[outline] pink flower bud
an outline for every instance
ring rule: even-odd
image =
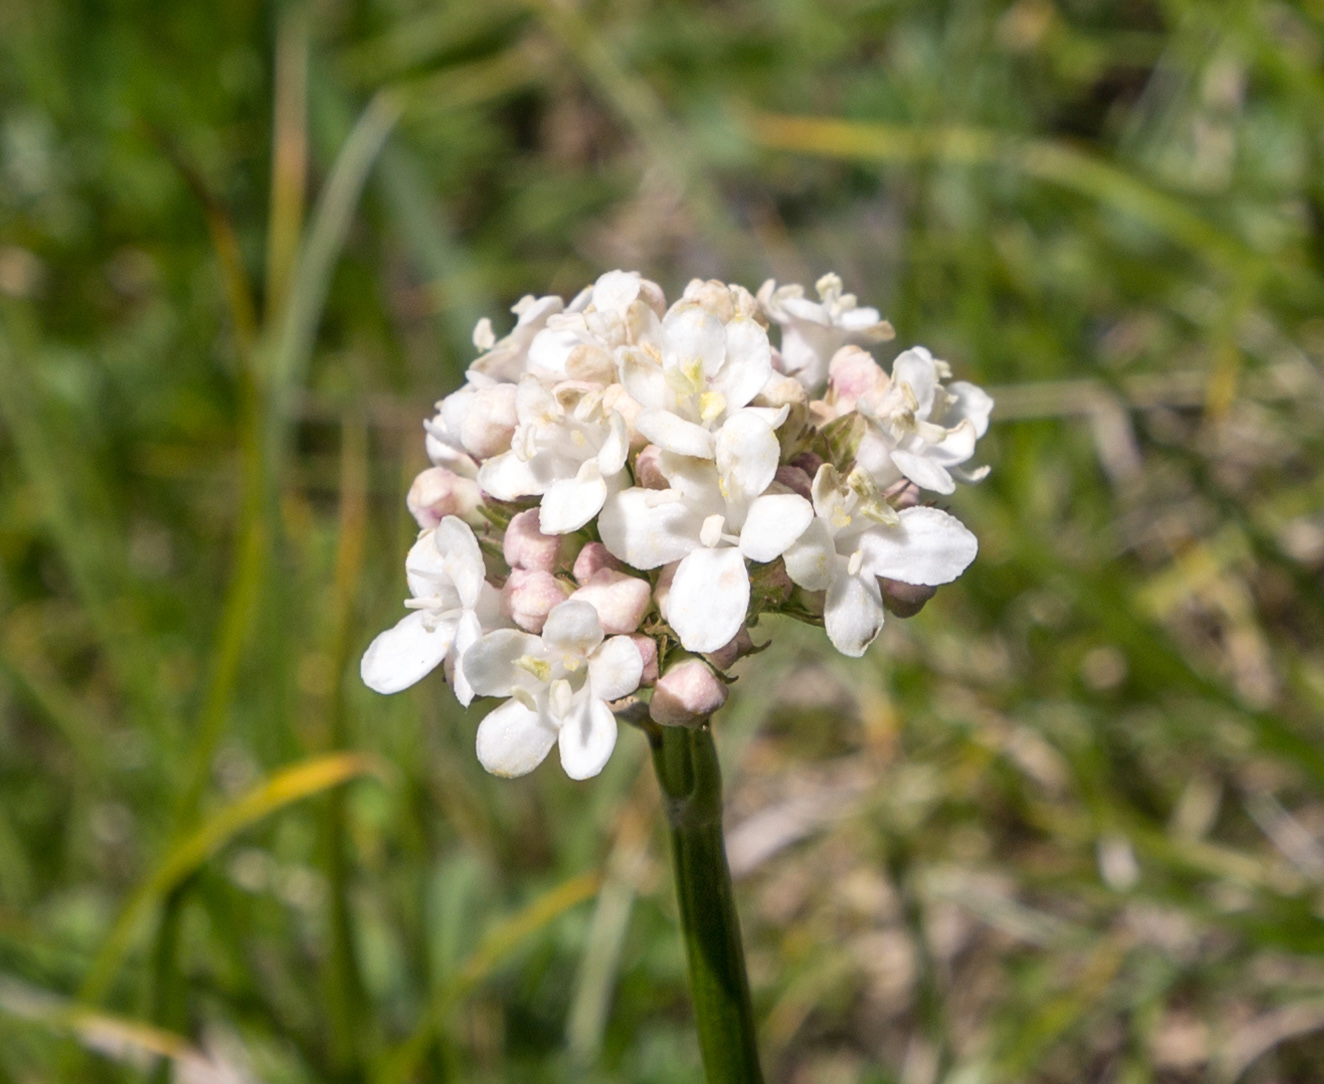
[[[509,450],[517,423],[516,408],[516,384],[496,384],[478,390],[469,402],[460,424],[460,439],[466,450],[479,459],[489,458]]]
[[[503,555],[512,569],[551,572],[555,570],[559,562],[563,536],[543,534],[539,528],[539,509],[530,509],[516,514],[507,526],[503,542]]]
[[[651,589],[648,581],[609,569],[601,569],[583,586],[573,592],[570,598],[590,602],[597,611],[604,631],[608,635],[634,633],[651,604]]]
[[[433,467],[421,472],[411,485],[406,501],[409,510],[422,529],[435,528],[444,517],[452,514],[466,520],[482,502],[481,493],[475,481],[462,477],[443,467]]]
[[[569,588],[546,571],[514,569],[501,592],[501,608],[503,613],[514,621],[516,625],[527,632],[540,633],[551,610],[566,600],[570,592]]]
[[[643,660],[643,672],[641,680],[641,686],[650,686],[655,685],[659,676],[657,643],[650,637],[636,634],[630,637],[632,641],[638,649]]]
[[[661,448],[650,443],[641,450],[636,458],[634,471],[637,485],[645,489],[665,490],[671,485],[660,469]]]
[[[695,657],[687,657],[670,666],[658,681],[650,703],[650,714],[654,721],[667,726],[699,726],[724,704],[728,696],[727,687],[705,661]]]
[[[855,345],[847,345],[838,350],[831,360],[829,367],[829,401],[833,403],[834,412],[838,416],[854,410],[858,400],[885,392],[891,380],[871,354]]]
[[[753,652],[755,648],[754,644],[747,629],[742,627],[735,637],[726,645],[714,652],[708,653],[705,657],[718,669],[724,671],[741,658]]]
[[[607,549],[601,542],[589,542],[582,547],[574,562],[572,572],[575,579],[581,586],[587,584],[598,571],[605,569],[621,571],[625,568]]]
[[[936,593],[937,587],[906,584],[889,578],[880,578],[884,604],[889,611],[900,618],[914,617]]]

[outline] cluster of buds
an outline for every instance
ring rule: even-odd
[[[567,774],[584,779],[601,771],[617,741],[615,705],[637,693],[659,725],[698,725],[726,702],[729,665],[755,648],[748,629],[765,613],[780,613],[824,627],[831,643],[845,655],[861,656],[883,626],[885,611],[908,617],[974,560],[977,540],[955,517],[924,502],[923,492],[944,495],[987,472],[963,470],[987,428],[992,399],[919,346],[898,354],[887,373],[864,347],[892,338],[892,328],[827,274],[817,284],[818,302],[798,286],[765,285],[756,296],[740,286],[695,279],[669,308],[660,287],[636,273],[614,270],[566,304],[560,297],[524,298],[514,309],[517,325],[499,341],[485,318],[473,333],[478,351],[464,387],[442,400],[425,426],[429,467],[412,484],[407,503],[422,530],[406,561],[410,613],[372,642],[361,663],[364,682],[381,693],[399,692],[441,665],[462,705],[479,695],[505,698],[478,726],[477,755],[489,772],[522,775],[541,763],[555,743]]]

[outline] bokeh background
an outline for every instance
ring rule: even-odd
[[[420,421],[472,358],[471,327],[529,292],[571,294],[606,268],[639,268],[675,294],[691,276],[806,282],[831,269],[898,326],[897,349],[921,341],[998,397],[994,427],[980,449],[993,475],[948,503],[981,537],[980,560],[913,621],[892,621],[865,660],[837,658],[816,630],[773,624],[716,725],[728,783],[730,846],[769,1078],[787,1084],[1322,1082],[1324,1071],[1324,7],[1319,0],[711,0],[337,0],[171,4],[153,0],[6,0],[0,6],[0,1081],[377,1082],[690,1082],[700,1079],[665,848],[642,735],[627,731],[602,777],[574,785],[551,763],[517,783],[485,777],[473,755],[474,725],[438,678],[389,700],[360,688],[356,661],[371,635],[398,617],[411,525],[402,496],[424,461]]]

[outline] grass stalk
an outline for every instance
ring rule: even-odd
[[[662,727],[650,730],[653,762],[662,793],[670,832],[674,877],[701,1051],[708,1084],[761,1084],[762,1076],[741,935],[723,837],[720,764],[709,726],[696,728]]]

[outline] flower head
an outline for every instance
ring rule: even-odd
[[[381,692],[399,692],[442,664],[462,704],[484,695],[504,699],[477,727],[478,759],[496,775],[530,772],[556,744],[566,773],[579,780],[600,772],[617,740],[613,703],[636,692],[659,725],[701,725],[727,699],[727,668],[755,649],[749,630],[765,612],[824,623],[830,641],[846,655],[861,655],[880,630],[886,609],[908,616],[969,565],[978,546],[956,517],[921,503],[921,490],[945,494],[983,474],[962,469],[988,425],[992,401],[974,384],[950,381],[951,368],[918,346],[896,357],[889,374],[864,347],[891,337],[891,327],[828,274],[818,281],[816,302],[798,286],[765,285],[756,298],[741,286],[695,279],[669,309],[659,286],[634,272],[612,271],[571,299],[528,296],[515,306],[516,325],[500,340],[486,319],[475,329],[476,358],[463,387],[441,400],[424,428],[431,467],[417,477],[406,503],[424,530],[406,558],[410,614],[372,641],[361,663],[365,683]]]

